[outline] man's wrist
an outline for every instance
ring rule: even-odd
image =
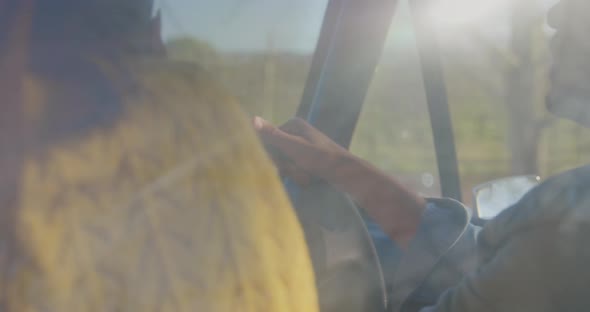
[[[360,207],[364,208],[389,236],[404,247],[415,233],[420,222],[422,214],[426,208],[426,200],[414,192],[407,189],[392,177],[364,160],[351,154],[341,156],[326,172],[325,179],[340,191],[347,193],[355,200]]]
[[[363,171],[362,164],[363,160],[357,157],[350,153],[343,153],[333,157],[329,162],[329,166],[326,167],[322,173],[322,177],[328,182],[336,186],[344,184],[352,179],[359,178],[359,175],[363,175]]]

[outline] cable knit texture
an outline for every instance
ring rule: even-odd
[[[120,89],[124,110],[113,125],[92,130],[79,137],[50,146],[46,152],[25,161],[17,220],[18,237],[26,255],[11,270],[6,289],[9,310],[22,312],[37,311],[201,311],[205,312],[240,311],[317,311],[317,301],[312,268],[301,228],[270,162],[264,153],[248,121],[232,98],[210,81],[208,74],[192,65],[149,60],[134,60],[124,65],[137,86],[131,90]],[[105,63],[104,71],[117,85],[117,73]]]

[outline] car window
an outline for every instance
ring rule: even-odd
[[[381,59],[374,74],[351,145],[351,151],[389,173],[409,188],[427,196],[440,196],[440,190],[437,165],[425,93],[416,44],[413,32],[410,10],[406,1],[401,1],[390,28]]]
[[[213,73],[240,102],[249,115],[259,115],[275,123],[281,123],[293,115],[298,107],[312,59],[328,0],[305,0],[296,2],[283,0],[229,0],[207,1],[175,0],[175,1],[158,1],[157,8],[161,13],[164,38],[170,58],[198,63]]]
[[[542,178],[587,163],[590,159],[590,130],[574,123],[551,115],[545,107],[551,58],[549,46],[553,32],[546,23],[547,10],[557,1],[528,0],[524,1],[483,1],[470,5],[468,1],[441,1],[439,5],[431,8],[431,17],[439,38],[457,147],[464,200],[468,205],[473,203],[472,188],[486,181],[514,175],[538,175]],[[465,8],[459,12],[455,9],[458,4]]]

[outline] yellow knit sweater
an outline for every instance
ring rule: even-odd
[[[21,203],[17,219],[18,236],[28,255],[13,271],[11,285],[6,285],[9,309],[18,312],[41,311],[61,312],[68,311],[201,311],[205,312],[240,311],[317,311],[317,301],[312,269],[301,229],[269,161],[237,104],[209,79],[208,74],[189,65],[149,60],[136,60],[128,64],[128,69],[137,81],[139,93],[122,91],[126,110],[116,125],[52,147],[43,157],[26,159],[21,188]]]

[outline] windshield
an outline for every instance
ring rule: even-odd
[[[316,46],[328,0],[282,1],[269,1],[265,0],[245,1],[225,0],[212,2],[183,0],[179,1],[162,1],[157,2],[156,10],[162,13],[162,24],[163,38],[167,46],[169,57],[176,60],[190,61],[205,67],[218,78],[231,93],[238,98],[242,106],[251,116],[259,115],[273,122],[280,123],[293,116],[299,104]]]
[[[542,178],[588,163],[590,159],[588,128],[551,114],[547,109],[546,97],[552,85],[560,84],[560,78],[549,81],[553,61],[566,57],[562,55],[552,55],[551,42],[555,32],[547,23],[548,10],[557,2],[544,0],[510,1],[457,1],[442,2],[431,9],[432,22],[436,25],[440,43],[457,147],[464,197],[471,204],[472,188],[479,184],[497,178],[518,175],[538,175]],[[566,58],[573,60],[580,57],[584,52],[580,48]],[[569,75],[584,79],[573,69],[562,65]]]
[[[450,1],[436,1],[421,10],[426,21],[435,29],[443,70],[457,152],[463,199],[469,206],[474,207],[474,188],[487,181],[517,175],[536,175],[545,178],[557,173],[586,164],[590,159],[588,145],[589,131],[587,127],[551,114],[547,109],[546,95],[550,86],[549,77],[553,60],[550,48],[555,31],[547,23],[548,10],[558,1],[532,0],[515,2],[509,1]],[[432,196],[439,196],[436,161],[425,94],[412,11],[407,1],[400,1],[381,59],[374,76],[352,144],[353,152],[371,161],[406,183],[407,187]],[[580,70],[562,66],[563,72],[561,81],[585,81]],[[573,59],[584,53],[580,47],[565,57]]]

